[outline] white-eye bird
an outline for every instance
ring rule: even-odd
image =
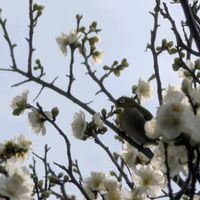
[[[135,142],[140,145],[143,145],[147,143],[151,143],[153,141],[146,136],[144,126],[146,121],[151,120],[153,117],[151,113],[146,109],[140,105],[132,98],[126,97],[127,96],[123,96],[118,99],[117,99],[115,103],[116,109],[118,109],[122,108],[120,112],[118,113],[117,118],[117,122],[119,126],[119,128],[123,130],[129,138],[130,138]]]

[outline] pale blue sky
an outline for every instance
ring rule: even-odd
[[[140,0],[136,1],[128,0],[103,0],[99,1],[89,0],[77,0],[43,1],[41,0],[36,2],[45,6],[44,14],[40,19],[36,29],[35,42],[34,46],[36,50],[34,58],[40,58],[40,59],[47,73],[46,80],[52,81],[58,74],[60,78],[56,84],[66,88],[66,81],[65,76],[69,57],[64,57],[58,48],[55,38],[59,36],[61,32],[68,32],[75,28],[75,14],[83,14],[83,25],[88,26],[93,20],[97,21],[99,26],[103,30],[99,34],[102,40],[99,48],[104,50],[105,57],[102,65],[95,66],[93,68],[101,71],[103,64],[110,64],[116,59],[120,60],[125,57],[130,64],[129,68],[125,70],[121,77],[117,78],[112,75],[106,83],[108,88],[116,98],[122,95],[131,95],[131,86],[136,83],[141,75],[145,80],[153,73],[151,51],[145,52],[146,45],[150,40],[150,30],[152,27],[153,19],[148,12],[154,8],[154,0]],[[1,143],[5,138],[8,139],[20,134],[24,134],[33,140],[36,153],[44,153],[41,151],[46,141],[52,147],[51,158],[58,162],[63,162],[64,143],[51,126],[47,125],[47,133],[45,137],[35,135],[31,130],[28,124],[27,115],[17,117],[13,117],[9,106],[12,99],[16,95],[21,94],[24,89],[30,89],[30,102],[36,96],[40,88],[34,84],[28,84],[15,88],[9,86],[25,79],[17,74],[13,74],[0,72],[0,83],[1,105],[0,125]],[[45,110],[50,110],[53,106],[58,106],[60,110],[60,115],[58,118],[58,124],[64,129],[71,139],[73,146],[74,157],[79,159],[85,176],[88,176],[90,171],[95,171],[103,170],[108,172],[112,164],[106,157],[101,149],[95,145],[93,141],[84,142],[75,140],[71,135],[71,130],[70,126],[73,117],[73,113],[80,110],[80,108],[62,97],[57,96],[49,90],[45,90],[38,100]],[[0,5],[3,10],[2,16],[7,18],[8,22],[7,25],[12,41],[19,45],[15,50],[19,67],[26,67],[27,55],[27,44],[24,38],[27,36],[28,10],[28,5],[27,0],[14,1],[10,0],[0,0]],[[87,102],[94,99],[94,92],[99,89],[93,82],[89,81],[89,77],[84,75],[85,71],[84,67],[78,61],[75,64],[78,74],[74,93]],[[170,62],[167,56],[162,56],[160,63],[161,75],[165,87],[178,81],[177,76],[172,72]],[[8,50],[2,38],[2,33],[0,30],[0,67],[5,67],[9,66],[10,62]],[[104,107],[109,108],[110,104],[101,94],[99,97],[95,97],[95,102],[90,105],[98,111]],[[108,135],[113,133],[108,132],[103,139],[110,148],[114,150],[119,150],[119,145]],[[156,89],[154,84],[154,98],[144,105],[154,113],[158,105],[156,98]],[[167,24],[165,28],[161,28],[159,39],[166,37],[172,38],[172,34]],[[171,8],[172,14],[176,15],[175,7],[178,5],[173,5]],[[87,119],[90,120],[92,116],[87,115]],[[79,61],[81,56],[77,55]]]

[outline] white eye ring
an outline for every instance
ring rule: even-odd
[[[123,98],[122,98],[118,101],[122,104],[125,103],[125,99]]]

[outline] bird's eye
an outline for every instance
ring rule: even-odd
[[[118,101],[122,104],[125,103],[125,99],[123,98],[122,98]]]

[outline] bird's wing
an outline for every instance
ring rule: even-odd
[[[143,107],[139,105],[138,110],[139,108],[139,110],[143,115],[145,120],[148,121],[152,119],[153,117],[153,116],[148,110]]]
[[[128,108],[130,109],[125,109],[123,113],[121,115],[119,120],[121,129],[133,140],[137,143],[139,144],[143,144],[147,141],[147,137],[146,137],[144,129],[144,125],[146,121],[144,118],[144,115],[136,108]]]

